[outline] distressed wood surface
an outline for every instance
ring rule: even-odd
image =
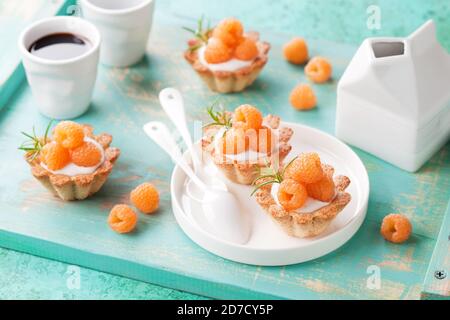
[[[449,203],[442,225],[428,269],[426,275],[422,294],[422,298],[427,299],[450,299],[450,205]]]
[[[241,298],[279,297],[284,298],[379,298],[390,299],[419,297],[423,280],[449,197],[450,189],[450,156],[448,143],[418,174],[408,174],[361,151],[356,150],[368,169],[372,188],[367,220],[354,238],[338,251],[312,262],[288,267],[256,267],[233,263],[212,255],[193,244],[178,227],[171,213],[168,190],[168,178],[173,165],[141,131],[140,126],[148,120],[166,120],[157,102],[157,93],[162,87],[175,86],[184,93],[191,120],[204,118],[203,108],[217,96],[208,91],[185,62],[180,58],[186,35],[167,23],[157,19],[149,50],[149,58],[131,69],[111,69],[101,67],[92,109],[78,121],[92,123],[98,131],[108,131],[114,135],[114,144],[122,149],[123,155],[104,189],[95,198],[78,203],[64,203],[52,197],[33,180],[15,147],[22,141],[18,131],[29,129],[33,124],[43,129],[48,121],[38,114],[27,87],[23,86],[1,115],[0,122],[0,153],[2,157],[0,168],[0,242],[3,246],[138,279],[214,297]],[[312,51],[332,58],[335,69],[335,78],[330,84],[315,86],[319,99],[319,109],[306,113],[295,112],[288,105],[287,96],[293,85],[304,80],[303,70],[285,64],[280,55],[280,46],[289,37],[283,34],[265,33],[264,37],[273,44],[270,62],[256,84],[243,94],[223,96],[223,100],[231,107],[244,102],[254,103],[267,112],[278,113],[288,120],[307,124],[331,133],[334,129],[335,93],[336,82],[356,47],[324,41],[311,41]],[[156,216],[141,216],[137,233],[127,236],[119,236],[110,231],[106,223],[108,211],[114,203],[126,201],[127,194],[132,187],[144,180],[154,181],[162,191],[162,208]],[[383,216],[391,212],[403,212],[411,218],[415,227],[413,236],[407,244],[400,246],[387,243],[378,235],[379,224]],[[367,286],[371,266],[379,266],[381,273],[381,287],[372,289]],[[103,277],[120,286],[121,282],[112,276],[102,275],[82,282],[88,287]],[[132,294],[133,282],[127,282],[131,297],[144,297],[138,294]],[[63,268],[59,263],[49,263],[45,268]]]

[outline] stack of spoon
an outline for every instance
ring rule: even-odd
[[[247,216],[242,212],[241,207],[236,197],[220,179],[209,176],[205,173],[201,155],[199,156],[188,129],[186,121],[183,99],[179,91],[172,88],[166,88],[161,91],[159,95],[160,104],[184,141],[193,164],[193,170],[185,159],[172,134],[164,123],[155,121],[145,124],[143,128],[147,135],[169,155],[175,164],[179,166],[188,177],[186,188],[187,194],[192,200],[201,204],[202,212],[190,215],[191,222],[196,224],[200,227],[205,225],[198,219],[205,219],[208,223],[208,230],[203,230],[226,241],[242,245],[248,242],[250,235],[250,225]]]

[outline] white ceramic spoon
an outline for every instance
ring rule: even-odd
[[[184,106],[183,99],[180,92],[173,88],[164,88],[159,94],[159,100],[162,107],[181,135],[186,145],[190,152],[194,166],[195,172],[201,169],[201,162],[193,144],[186,122],[185,111]]]
[[[250,234],[250,226],[247,217],[242,214],[239,204],[235,196],[228,191],[207,185],[201,180],[197,176],[186,162],[183,157],[175,141],[166,126],[160,122],[148,122],[143,128],[147,135],[167,153],[172,159],[186,174],[191,180],[202,192],[203,197],[195,200],[200,202],[203,210],[204,216],[212,230],[205,230],[214,235],[227,241],[239,244],[244,244],[248,242]],[[205,225],[197,222],[199,226]]]
[[[198,152],[198,151],[193,142],[186,121],[184,104],[182,96],[180,92],[173,88],[164,88],[159,94],[159,100],[162,107],[180,134],[190,152],[195,173],[200,179],[208,185],[227,190],[226,185],[220,180],[205,173],[202,163],[201,157]],[[193,197],[201,197],[201,191],[191,179],[187,186],[188,193]]]

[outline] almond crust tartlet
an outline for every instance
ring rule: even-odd
[[[201,63],[198,54],[198,50],[194,50],[187,49],[184,54],[185,59],[189,62],[194,69],[212,91],[223,93],[240,92],[252,84],[256,79],[264,67],[268,60],[268,53],[270,50],[270,44],[267,42],[259,41],[259,33],[255,32],[251,32],[246,35],[255,40],[258,50],[258,55],[254,60],[251,65],[232,71],[213,71]]]
[[[334,181],[336,189],[336,194],[334,199],[327,205],[311,212],[302,212],[298,210],[292,211],[288,211],[278,204],[272,195],[271,190],[272,186],[268,185],[260,188],[255,194],[257,202],[276,223],[281,226],[286,233],[291,236],[301,238],[313,237],[319,235],[329,226],[332,221],[346,206],[351,200],[351,195],[344,191],[350,183],[350,179],[345,176],[339,175],[334,177]],[[331,170],[335,171],[331,166],[323,165],[324,171]]]
[[[118,158],[120,154],[119,148],[110,147],[112,140],[112,136],[105,133],[98,135],[93,135],[93,128],[88,125],[82,125],[86,136],[98,142],[103,147],[105,156],[104,161],[93,173],[80,175],[70,176],[52,173],[40,165],[39,157],[32,157],[32,153],[26,153],[25,158],[31,168],[32,175],[45,187],[54,194],[63,200],[67,201],[78,200],[83,200],[99,191],[106,181],[114,166],[115,162]]]
[[[221,153],[217,153],[214,147],[214,143],[213,139],[220,128],[216,126],[207,127],[204,131],[205,134],[202,140],[202,148],[211,158],[214,163],[230,181],[240,184],[249,185],[253,183],[260,173],[260,169],[268,166],[269,165],[280,165],[292,149],[292,147],[289,143],[294,131],[288,127],[280,127],[280,117],[272,115],[267,115],[263,122],[269,127],[274,130],[278,130],[278,148],[273,152],[265,157],[261,157],[254,160],[245,160],[243,161],[231,159]]]

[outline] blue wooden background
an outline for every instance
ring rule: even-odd
[[[163,117],[158,108],[155,93],[164,86],[174,85],[191,94],[187,99],[191,106],[190,115],[194,118],[202,117],[203,102],[213,99],[213,95],[204,88],[181,59],[179,50],[184,43],[172,43],[185,37],[173,25],[189,24],[203,12],[214,18],[220,18],[217,13],[239,16],[245,24],[267,33],[275,46],[264,77],[246,94],[226,97],[231,106],[249,99],[267,111],[280,113],[288,119],[309,124],[333,133],[334,97],[335,82],[317,88],[321,103],[316,111],[303,114],[296,113],[288,107],[286,100],[291,85],[303,79],[302,71],[284,64],[278,48],[287,38],[286,34],[299,34],[309,38],[322,38],[357,44],[365,36],[374,34],[407,35],[429,17],[437,18],[440,38],[448,49],[448,22],[443,20],[449,8],[441,2],[416,2],[417,6],[405,5],[404,1],[380,1],[383,15],[382,30],[372,31],[365,29],[365,10],[370,3],[361,0],[349,6],[349,1],[283,1],[276,4],[255,5],[255,1],[242,2],[231,0],[224,9],[216,1],[160,1],[157,6],[156,25],[149,51],[151,57],[133,69],[102,69],[93,108],[83,119],[97,122],[96,117],[107,111],[115,131],[120,124],[128,135],[114,134],[118,146],[126,146],[131,136],[139,136],[140,113],[158,119]],[[416,175],[407,174],[362,152],[358,152],[368,168],[373,186],[368,220],[352,242],[334,254],[304,265],[282,268],[259,268],[230,263],[212,256],[194,246],[189,246],[193,268],[216,270],[216,285],[176,278],[167,279],[167,286],[172,279],[176,287],[188,288],[191,284],[195,292],[207,292],[224,290],[220,280],[226,283],[237,277],[244,289],[228,291],[230,297],[257,297],[260,292],[271,292],[280,296],[311,298],[418,298],[449,196],[449,147],[448,145]],[[4,271],[0,279],[0,297],[69,298],[198,298],[192,295],[85,269],[80,270],[81,280],[79,288],[74,289],[68,282],[77,270],[61,263],[49,261],[0,249],[0,270]],[[32,112],[33,103],[27,89],[21,88],[0,119],[0,150],[14,152],[9,148],[17,138],[17,118],[25,128],[33,123],[43,125],[46,120]],[[133,169],[126,166],[144,166],[143,162],[133,162],[133,157],[139,155],[139,150],[130,148],[119,172],[113,178],[119,187],[105,189],[120,197],[133,185],[143,179],[158,180],[161,188],[166,191],[170,165],[151,167],[146,175],[133,175]],[[397,246],[385,243],[378,235],[379,222],[384,215],[394,211],[404,212],[412,219],[416,228],[413,238],[407,245]],[[323,41],[311,41],[314,51],[332,55],[339,75],[355,47]],[[378,265],[382,272],[382,289],[372,291],[366,287],[367,266]],[[26,178],[21,190],[29,194],[31,200],[42,199],[40,205],[45,207],[49,198]],[[172,223],[168,205],[168,194],[163,194],[163,215],[146,219],[144,225],[160,221],[168,227]],[[1,199],[6,203],[17,203],[13,197],[18,193],[6,192]],[[411,18],[400,21],[393,18],[402,8]],[[159,255],[170,255],[170,249],[162,247]],[[178,229],[177,237],[183,244],[187,241]],[[105,123],[98,122],[99,129],[109,129]],[[164,157],[159,156],[152,161],[168,162]],[[2,207],[0,215],[10,214],[6,207]],[[285,77],[285,85],[277,84],[280,77]],[[102,219],[111,203],[106,203],[104,209]],[[1,184],[1,190],[9,189],[8,184]],[[171,68],[164,68],[168,61],[174,64]],[[269,99],[262,91],[272,91]],[[23,250],[31,251],[23,241]],[[16,159],[18,155],[10,155],[7,159]],[[1,240],[12,243],[11,239],[5,237]],[[151,147],[150,142],[144,142],[145,147]],[[4,174],[7,168],[3,166],[0,172]],[[28,206],[33,207],[33,201],[29,201]]]

